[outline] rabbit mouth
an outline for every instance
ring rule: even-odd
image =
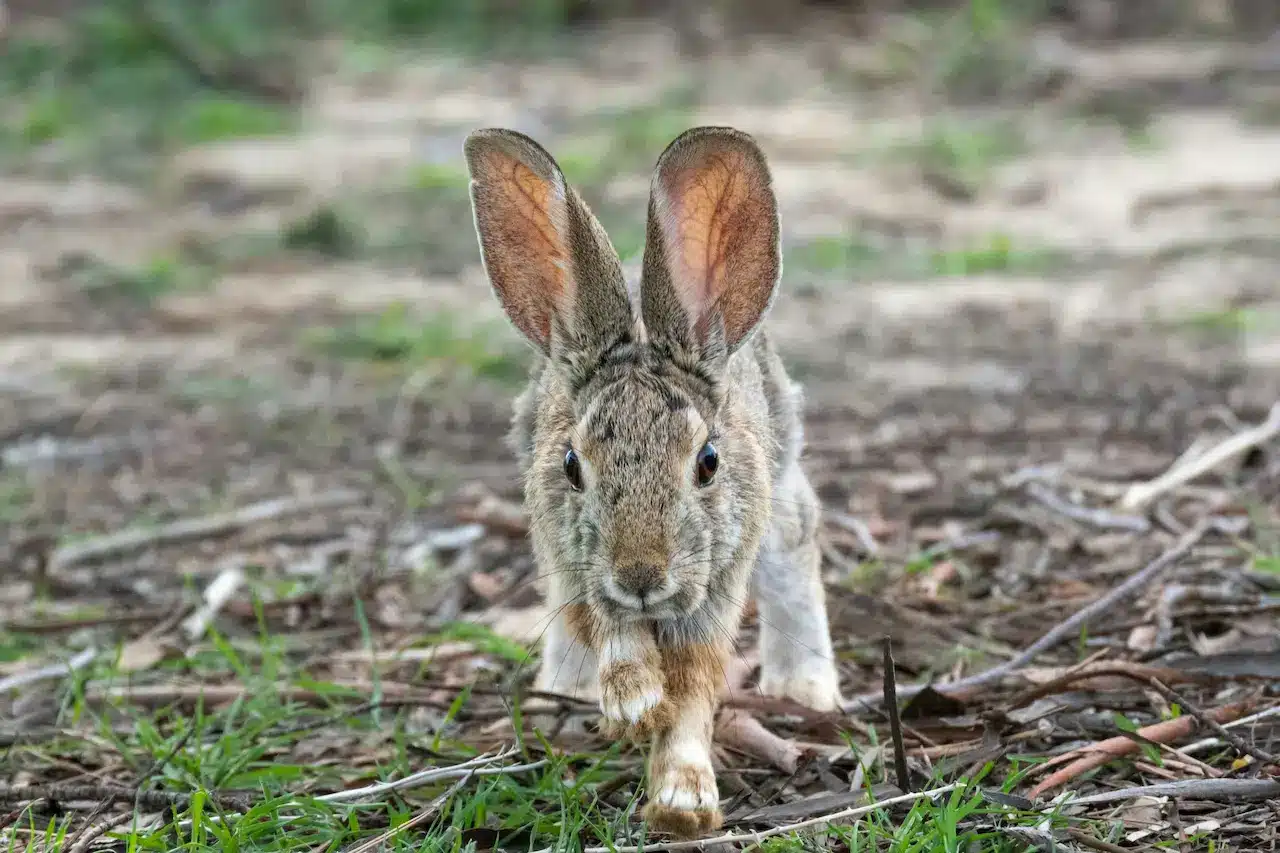
[[[669,581],[661,586],[638,593],[622,588],[611,576],[605,576],[600,589],[600,597],[609,609],[624,619],[654,619],[673,618],[679,615],[681,611],[674,600],[681,588],[676,584]]]

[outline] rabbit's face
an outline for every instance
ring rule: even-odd
[[[548,153],[533,140],[508,130],[485,130],[470,135],[465,146],[477,232],[488,277],[509,320],[546,358],[548,367],[530,393],[537,416],[528,458],[527,497],[540,567],[568,589],[572,603],[588,603],[619,618],[664,619],[687,615],[718,595],[740,595],[769,514],[767,449],[773,448],[766,402],[748,394],[742,371],[759,369],[754,359],[731,358],[762,320],[775,294],[780,271],[778,209],[765,159],[750,137],[728,128],[695,128],[675,139],[661,155],[654,171],[638,305],[628,291],[618,256],[599,224]]]
[[[614,619],[664,619],[688,615],[702,606],[708,597],[735,595],[722,578],[740,565],[744,554],[754,553],[768,513],[768,462],[760,441],[731,404],[718,406],[693,382],[651,358],[645,345],[632,345],[633,360],[612,366],[593,379],[557,420],[563,425],[554,442],[544,442],[529,483],[534,522],[544,546],[557,552],[554,563],[563,567],[565,588]]]

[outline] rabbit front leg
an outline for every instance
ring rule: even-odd
[[[666,681],[666,703],[671,718],[656,733],[651,746],[647,777],[649,800],[643,814],[651,829],[687,839],[718,828],[722,822],[717,785],[711,758],[713,727],[728,649],[715,643],[688,646],[662,649],[662,668]]]
[[[600,707],[605,720],[605,729],[614,736],[646,736],[657,727],[663,714],[664,683],[661,661],[651,626],[643,622],[615,623],[601,619],[586,604],[576,604],[565,608],[564,614],[567,633],[579,644],[587,648],[597,661],[596,675]]]
[[[781,477],[776,488],[771,528],[760,548],[754,577],[760,624],[761,690],[764,694],[789,699],[816,710],[835,710],[840,706],[841,698],[820,570],[821,557],[816,537],[819,506],[816,495],[799,467],[793,464]]]

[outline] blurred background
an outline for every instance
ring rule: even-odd
[[[378,636],[413,633],[533,601],[514,464],[502,436],[529,357],[487,290],[472,227],[461,141],[476,126],[508,126],[533,135],[556,156],[634,269],[641,248],[649,170],[667,141],[694,123],[732,124],[757,136],[774,165],[784,230],[785,282],[771,322],[777,342],[808,391],[809,468],[832,515],[827,552],[830,575],[860,590],[922,595],[911,560],[990,507],[1004,477],[1040,466],[1065,466],[1079,476],[1129,482],[1155,476],[1196,439],[1221,437],[1264,415],[1280,388],[1280,6],[1271,0],[878,0],[742,2],[343,0],[8,0],[0,54],[0,611],[0,657],[11,672],[47,655],[121,639],[194,606],[213,578],[235,568],[224,630],[253,632],[256,609],[314,651],[317,636],[350,641],[352,603]],[[946,574],[958,600],[1007,603],[1082,592],[1046,587],[1070,562],[1038,563],[1038,535],[975,541],[977,571]],[[925,674],[981,654],[925,619],[899,654],[904,667]],[[852,593],[836,602],[845,626],[878,627],[849,619],[867,601]],[[224,514],[280,500],[252,518]],[[144,670],[166,653],[147,647]]]

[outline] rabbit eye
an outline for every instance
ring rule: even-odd
[[[578,456],[574,450],[568,449],[564,458],[564,471],[573,491],[581,491],[583,487],[580,462]]]
[[[718,453],[712,444],[708,442],[702,447],[697,456],[696,463],[696,470],[697,482],[700,487],[706,487],[713,481],[718,467]]]

